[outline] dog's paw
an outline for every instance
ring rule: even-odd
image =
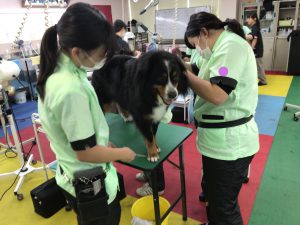
[[[131,115],[128,117],[123,117],[124,121],[127,122],[133,122],[133,117]]]
[[[148,158],[148,161],[153,162],[157,162],[159,159],[159,155],[155,155],[157,156],[148,156],[147,160]]]

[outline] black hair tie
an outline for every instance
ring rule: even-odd
[[[230,22],[226,21],[221,23],[221,27],[224,27],[228,25],[229,23]]]

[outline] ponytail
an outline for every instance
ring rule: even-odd
[[[114,41],[115,35],[112,26],[101,12],[92,6],[86,3],[79,2],[68,7],[56,25],[47,29],[42,39],[40,59],[40,74],[37,83],[37,90],[42,101],[45,97],[45,88],[46,82],[49,77],[53,73],[58,62],[59,51],[67,53],[74,47],[77,47],[88,52],[100,46],[104,47],[109,58],[115,51],[114,48],[115,44]],[[59,50],[58,47],[58,40],[59,42]]]
[[[41,42],[40,57],[40,73],[37,80],[37,90],[39,94],[41,99],[44,100],[45,94],[45,85],[47,80],[52,73],[53,73],[58,61],[58,51],[57,34],[57,30],[56,25],[54,25],[46,30],[43,37]]]
[[[227,19],[224,23],[223,21],[223,25],[227,25],[227,30],[228,30],[238,35],[244,39],[245,39],[245,34],[242,28],[242,26],[237,20],[233,19]]]

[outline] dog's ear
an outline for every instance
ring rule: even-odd
[[[179,78],[177,89],[179,93],[179,94],[186,95],[188,90],[188,81],[186,75],[186,68],[183,61],[178,57],[176,57],[177,61],[178,66],[179,65],[181,72]]]
[[[135,79],[139,84],[138,86],[142,88],[142,90],[148,81],[149,84],[149,80],[147,79],[146,79],[150,73],[150,72],[153,67],[151,58],[152,54],[148,53],[144,55],[135,60],[135,62],[133,62],[133,67],[134,69]]]
[[[95,91],[98,99],[98,101],[103,112],[104,112],[104,105],[107,101],[106,97],[105,96],[105,91],[104,89],[108,86],[105,84],[105,80],[103,78],[105,72],[104,67],[98,70],[95,70],[92,75],[91,83],[94,88]]]

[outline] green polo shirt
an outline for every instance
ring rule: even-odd
[[[97,97],[93,88],[87,79],[85,71],[75,66],[68,56],[60,52],[57,66],[54,72],[47,80],[45,89],[46,93],[44,101],[38,100],[38,110],[42,125],[50,142],[51,148],[55,154],[58,163],[63,169],[68,178],[73,179],[73,175],[75,171],[85,170],[98,166],[102,166],[107,170],[105,182],[107,194],[109,195],[108,204],[112,202],[116,197],[118,186],[118,180],[116,170],[112,163],[92,163],[82,162],[77,159],[76,153],[72,148],[70,142],[83,140],[95,134],[98,145],[107,146],[109,139],[109,128],[99,105]],[[75,197],[75,190],[69,181],[62,175],[58,169],[56,175],[56,180],[59,186]]]
[[[171,107],[169,107],[166,112],[161,121],[159,122],[164,123],[166,124],[171,122],[173,114],[172,116],[172,114]]]
[[[190,64],[194,64],[195,63],[199,69],[200,69],[202,62],[203,64],[203,59],[200,55],[196,49],[191,49],[187,48],[186,53],[186,54],[191,56],[190,60]]]
[[[195,118],[199,121],[211,123],[215,123],[236,120],[244,117],[248,117],[254,115],[257,104],[258,98],[257,73],[255,56],[250,46],[244,39],[233,33],[225,30],[221,33],[212,50],[211,58],[203,63],[198,76],[208,81],[224,77],[229,78],[237,82],[236,86],[229,95],[226,101],[222,104],[217,106],[197,96],[194,108]],[[253,118],[248,123],[234,127],[224,128],[197,128],[197,144],[198,148],[203,155],[213,158],[223,160],[234,160],[255,154],[259,148],[259,143],[258,128]]]

